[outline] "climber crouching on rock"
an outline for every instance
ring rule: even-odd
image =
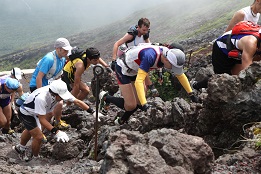
[[[144,82],[146,77],[151,69],[156,69],[164,67],[169,70],[177,77],[179,81],[190,97],[193,102],[199,102],[198,98],[193,93],[190,85],[186,76],[183,72],[183,66],[185,62],[185,54],[179,49],[169,49],[163,46],[147,45],[141,45],[128,50],[119,58],[117,60],[115,68],[116,77],[117,77],[120,90],[123,98],[108,95],[105,91],[101,91],[99,95],[100,103],[100,110],[104,109],[104,106],[110,103],[114,104],[118,107],[125,110],[125,111],[122,117],[117,117],[115,121],[115,125],[121,125],[127,122],[132,114],[139,108],[145,112],[150,106],[147,102],[144,87]]]
[[[66,83],[61,80],[55,80],[49,85],[37,89],[30,94],[25,101],[20,107],[18,114],[19,120],[25,125],[25,129],[22,133],[21,137],[20,144],[12,147],[18,154],[19,158],[26,161],[39,158],[39,153],[43,137],[43,132],[42,134],[41,126],[45,128],[53,134],[54,138],[58,141],[64,142],[68,142],[69,138],[65,132],[61,131],[54,127],[47,121],[45,116],[49,113],[53,111],[54,108],[59,101],[63,100],[71,102],[85,110],[89,113],[95,114],[95,111],[82,101],[77,99],[68,91]],[[26,146],[27,142],[32,138],[32,153],[31,158],[26,155]]]
[[[261,38],[261,26],[249,21],[241,21],[234,26],[231,30],[225,33],[216,40],[213,45],[212,54],[212,61],[213,69],[215,74],[221,74],[226,73],[230,75],[239,75],[240,71],[244,70],[250,66],[254,61],[261,61],[261,48],[260,44]],[[200,81],[196,81],[192,82],[192,87],[197,90],[201,90],[201,88],[208,88],[208,82],[211,76],[205,78]]]

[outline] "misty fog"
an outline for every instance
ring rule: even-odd
[[[139,14],[141,10],[151,8],[166,3],[166,13],[170,13],[173,14],[173,19],[181,16],[180,20],[182,20],[182,15],[189,14],[192,10],[197,9],[199,13],[204,13],[204,8],[208,8],[209,3],[214,3],[214,1],[208,0],[160,0],[77,0],[0,0],[0,56],[13,52],[17,50],[27,48],[33,45],[40,45],[53,42],[59,37],[66,37],[93,29],[123,19],[129,16],[131,23],[137,24],[138,18],[131,18],[131,14],[135,13]],[[151,29],[153,30],[155,24],[149,15],[145,16],[137,15],[141,17],[148,17],[151,21]],[[155,13],[160,19],[161,15],[155,9]],[[122,26],[127,31],[129,26]],[[223,2],[227,0],[219,0]]]
[[[169,2],[172,0],[128,0],[124,1],[120,0],[0,0],[0,38],[1,42],[6,44],[0,44],[0,56],[10,52],[16,49],[22,48],[29,44],[27,42],[32,42],[37,44],[49,42],[53,42],[57,37],[65,37],[92,29],[122,19],[136,11],[152,7],[165,2]],[[138,19],[134,19],[136,25]]]

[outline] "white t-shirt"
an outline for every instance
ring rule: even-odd
[[[145,43],[145,41],[143,36],[142,34],[139,38],[139,36],[135,36],[134,40],[131,42],[126,44],[128,47],[137,46],[141,43]]]
[[[256,25],[258,21],[260,16],[260,13],[254,14],[252,11],[250,6],[246,7],[245,7],[241,10],[243,10],[245,14],[244,21],[251,21],[255,23]]]
[[[49,91],[49,85],[47,85],[47,86],[39,88],[34,91],[29,96],[26,100],[23,105],[23,107],[20,107],[20,111],[25,115],[35,116],[40,115],[45,115],[48,113],[52,112],[54,108],[58,102],[56,101],[54,95],[53,97]],[[68,101],[73,102],[75,99],[76,98],[72,96]]]

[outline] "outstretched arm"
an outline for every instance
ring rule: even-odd
[[[195,95],[193,92],[189,82],[185,74],[184,73],[180,75],[176,75],[176,76],[181,84],[182,84],[183,87],[189,95],[192,102],[199,103],[202,101],[196,96]]]
[[[81,108],[85,110],[88,110],[90,108],[87,104],[80,100],[76,99],[75,99],[73,103]]]
[[[118,47],[124,43],[125,43],[130,40],[132,40],[133,36],[127,33],[123,36],[123,37],[116,42],[113,47],[113,51],[112,60],[116,60],[117,56]]]
[[[74,104],[85,110],[89,113],[93,114],[93,113],[96,111],[92,109],[92,108],[82,101],[78,99],[75,99],[73,102]]]
[[[230,21],[228,26],[226,30],[224,31],[226,32],[230,30],[232,30],[233,27],[239,22],[244,20],[244,16],[245,16],[244,12],[241,10],[240,10],[236,12]]]
[[[186,75],[184,73],[180,75],[175,75],[178,79],[181,84],[188,94],[192,93],[192,89]]]
[[[101,58],[99,58],[98,61],[103,67],[109,67],[109,65]]]
[[[242,56],[241,60],[242,60],[241,64],[237,64],[232,68],[231,73],[233,75],[238,75],[241,70],[245,69],[250,66],[253,62],[253,56],[255,53],[257,49],[257,38],[255,36],[249,35],[250,36],[245,36],[241,38],[238,42],[238,47],[241,51],[242,49]]]
[[[24,92],[23,91],[23,90],[21,83],[19,87],[16,91],[19,95],[20,98],[22,96]],[[14,102],[14,98],[11,98],[12,102]],[[14,92],[11,97],[15,97],[16,96],[12,96],[14,95]]]

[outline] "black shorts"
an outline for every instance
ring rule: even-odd
[[[67,72],[63,70],[63,73],[61,78],[67,85],[68,92],[69,91],[73,90],[72,89],[71,85],[73,82],[72,81],[69,77],[69,76],[68,72]]]
[[[237,64],[241,64],[241,61],[236,59],[228,58],[228,56],[224,53],[222,51],[218,46],[216,42],[214,42],[212,53],[212,63],[215,74],[221,74],[226,73],[231,75],[231,71],[233,67]]]
[[[7,97],[9,98],[1,99],[0,100],[0,107],[3,108],[9,105],[10,101],[11,101],[11,97]]]
[[[37,124],[36,119],[34,117],[22,114],[19,109],[18,112],[18,116],[19,120],[23,123],[26,129],[30,131],[31,130],[37,127],[38,127]]]

